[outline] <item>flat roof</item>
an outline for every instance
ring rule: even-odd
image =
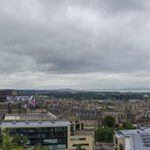
[[[36,113],[38,114],[5,114],[5,118],[3,119],[6,121],[11,121],[16,120],[20,121],[18,120],[22,121],[29,120],[27,121],[31,120],[33,121],[34,120],[56,120],[57,119],[56,116],[51,113],[45,114],[40,114]]]
[[[125,130],[122,130],[116,131],[116,137],[121,138],[125,138],[126,141],[130,141],[129,142],[126,146],[128,148],[130,148],[136,150],[150,150],[150,128],[145,128],[147,129],[142,128],[142,129]]]
[[[41,127],[65,127],[70,126],[70,122],[66,120],[52,120],[48,121],[6,121],[0,122],[0,128],[33,128],[31,127],[35,128],[38,127],[36,128]]]

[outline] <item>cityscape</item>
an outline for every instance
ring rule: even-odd
[[[64,90],[26,90],[4,89],[0,91],[0,113],[1,143],[3,143],[3,139],[6,135],[13,138],[11,144],[15,143],[13,147],[18,146],[23,149],[46,149],[53,150],[57,149],[66,150],[117,150],[132,149],[134,146],[137,150],[139,149],[148,150],[150,146],[149,142],[150,132],[150,92],[106,92],[84,91],[80,91],[68,89]],[[1,145],[8,147],[10,143],[7,143],[8,145]]]
[[[150,1],[134,0],[0,0],[0,150],[150,150],[150,49]]]

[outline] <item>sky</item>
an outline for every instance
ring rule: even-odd
[[[150,1],[146,0],[12,0],[0,0],[0,88],[31,89],[64,89],[68,88],[75,89],[91,89],[95,90],[120,89],[150,89],[150,5]]]

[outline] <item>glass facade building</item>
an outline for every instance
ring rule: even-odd
[[[50,150],[68,149],[68,137],[69,127],[70,123],[66,121],[60,122],[62,121],[57,121],[53,122],[53,123],[49,121],[41,122],[34,122],[30,121],[32,122],[9,122],[1,123],[0,127],[1,126],[2,128],[2,126],[9,129],[9,134],[13,136],[14,136],[17,134],[21,137],[27,137],[28,140],[27,145],[29,145],[33,146],[37,144],[39,144],[43,146],[47,146],[49,149]],[[12,125],[12,126],[9,125],[13,124]]]

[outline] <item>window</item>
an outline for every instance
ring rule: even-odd
[[[119,150],[124,150],[124,147],[121,143],[119,146]]]

